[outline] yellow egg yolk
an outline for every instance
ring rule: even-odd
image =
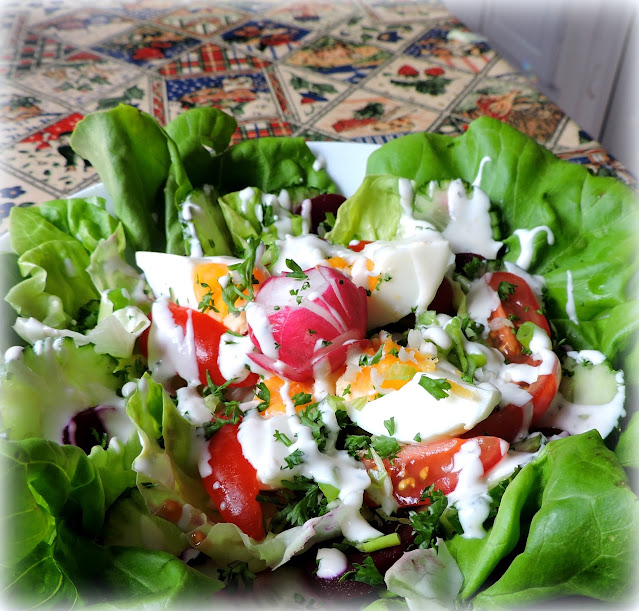
[[[200,310],[223,324],[234,331],[245,332],[245,318],[243,314],[229,313],[229,308],[223,297],[223,288],[228,285],[230,272],[228,265],[221,263],[204,263],[193,267],[192,278],[194,290],[194,295],[199,304]],[[253,291],[256,292],[267,277],[267,273],[256,267],[253,271]],[[238,309],[245,304],[245,299],[238,296],[233,305]],[[246,288],[242,293],[248,296],[249,292]]]
[[[363,350],[360,360],[363,364],[359,366],[349,365],[345,374],[337,380],[336,389],[338,396],[343,396],[348,400],[365,397],[369,400],[376,399],[381,391],[398,390],[408,383],[419,372],[431,372],[435,370],[437,359],[423,354],[417,350],[402,347],[389,337],[383,341],[376,337],[371,340],[370,346]],[[364,357],[371,365],[363,362]],[[381,355],[377,357],[381,347]]]
[[[343,257],[332,257],[327,259],[327,263],[333,268],[343,272],[348,273],[349,277],[352,277],[352,270],[353,264],[349,264]],[[380,281],[381,275],[369,275],[368,280],[368,291],[370,295],[378,286]],[[366,258],[366,268],[369,272],[373,271],[375,265],[373,260]]]

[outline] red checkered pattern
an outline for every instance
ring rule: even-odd
[[[161,81],[158,80],[153,82],[152,87],[152,99],[153,115],[158,122],[163,126],[166,125],[166,116],[163,97],[163,85]]]
[[[292,133],[292,128],[288,122],[281,122],[277,120],[271,121],[256,121],[239,124],[230,142],[235,143],[245,139],[249,139],[272,136],[290,136]]]
[[[283,112],[286,113],[288,112],[288,103],[285,96],[280,82],[274,74],[269,72],[268,77],[279,104]]]
[[[160,73],[164,76],[189,75],[207,73],[219,73],[231,71],[242,71],[257,68],[267,67],[270,63],[259,58],[244,56],[230,56],[230,51],[208,42],[196,50],[186,54],[177,61],[169,64],[161,69]]]

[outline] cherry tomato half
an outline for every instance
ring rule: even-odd
[[[225,424],[210,439],[208,448],[210,456],[209,464],[213,472],[203,479],[204,486],[225,521],[236,525],[246,534],[258,541],[265,537],[262,508],[256,497],[259,492],[259,484],[256,470],[244,456],[238,437],[239,424]]]
[[[490,333],[489,337],[493,346],[499,349],[506,357],[511,358],[520,355],[522,346],[516,338],[516,330],[525,322],[529,321],[541,328],[550,336],[550,328],[545,316],[541,313],[539,304],[528,284],[520,277],[508,272],[494,272],[490,278],[488,285],[501,295],[499,306],[492,312],[489,320],[504,318],[511,321],[514,327],[504,326]]]
[[[428,504],[428,500],[422,500],[421,496],[425,489],[432,485],[447,495],[457,487],[459,472],[452,472],[454,457],[463,445],[470,440],[459,438],[446,438],[438,441],[405,445],[393,460],[384,459],[384,465],[392,481],[394,497],[400,506],[412,506]],[[498,463],[507,451],[509,445],[497,437],[475,437],[480,449],[480,459],[486,473]],[[374,460],[364,457],[362,461],[368,470],[376,470]]]
[[[503,354],[509,361],[537,366],[541,363],[522,351],[523,347],[516,337],[516,331],[525,322],[532,322],[550,335],[549,324],[540,310],[538,302],[528,284],[520,277],[507,272],[496,272],[491,275],[489,286],[501,295],[499,306],[491,313],[489,320],[503,318],[511,321],[513,326],[505,325],[489,333],[489,342]],[[509,404],[497,409],[484,420],[462,437],[469,438],[484,435],[497,436],[510,442],[514,441],[524,426],[529,427],[535,424],[547,410],[557,392],[560,379],[559,367],[557,363],[551,374],[540,375],[536,381],[530,385],[523,383],[518,384],[530,393],[533,409],[532,414],[526,414],[525,409],[517,405]]]

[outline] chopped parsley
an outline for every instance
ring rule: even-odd
[[[256,395],[262,402],[257,407],[258,411],[262,412],[266,410],[270,405],[271,395],[270,391],[263,380],[257,385],[257,389]]]
[[[295,407],[299,406],[304,405],[312,401],[312,394],[306,393],[300,391],[300,392],[295,393],[292,397]]]
[[[362,355],[359,360],[359,367],[371,366],[379,363],[383,356],[383,345],[381,345],[377,351],[373,356],[366,355]]]
[[[385,421],[384,420],[384,425],[390,436],[393,436],[395,432],[395,422],[394,417],[391,417],[391,418]]]
[[[247,301],[252,301],[254,297],[253,285],[259,283],[253,274],[257,254],[257,250],[260,244],[260,240],[250,236],[247,241],[247,245],[244,254],[244,261],[228,266],[229,272],[229,282],[222,290],[222,297],[229,310],[230,313],[236,313],[241,310],[234,305],[238,299],[243,299]],[[240,279],[239,283],[235,283],[233,279],[233,272],[236,272]]]
[[[248,591],[252,590],[254,581],[256,576],[248,568],[248,563],[241,561],[235,561],[220,569],[218,574],[221,581],[223,581],[228,591],[237,591],[241,589]]]
[[[442,516],[448,505],[448,501],[445,495],[442,491],[434,489],[434,485],[430,485],[421,495],[420,500],[430,500],[429,505],[424,510],[418,511],[409,511],[409,520],[415,534],[414,544],[419,548],[425,549],[435,546],[437,537],[441,535],[440,521]]]
[[[361,582],[376,587],[380,587],[384,585],[384,578],[374,563],[371,556],[367,556],[361,564],[357,563],[353,563],[354,570],[344,573],[339,580],[340,582],[348,579]]]
[[[280,469],[283,470],[288,469],[286,468],[292,469],[303,462],[304,451],[298,449],[293,452],[284,458],[285,462],[286,462],[286,466],[281,466]]]
[[[391,460],[396,457],[401,449],[399,442],[395,438],[382,435],[380,435],[373,438],[371,444],[373,448],[382,459],[387,459]]]
[[[209,284],[204,282],[200,282],[198,277],[196,281],[199,285],[207,290],[198,305],[198,309],[202,312],[205,313],[210,310],[219,313],[219,309],[215,305],[212,290]]]
[[[289,277],[302,280],[306,280],[308,277],[304,272],[300,266],[294,260],[290,259],[286,259],[286,263],[287,267],[292,271],[287,274],[288,278]]]
[[[322,414],[317,403],[313,403],[298,412],[298,416],[302,424],[310,428],[314,439],[317,444],[320,451],[322,451],[326,448],[329,432],[322,418]],[[304,401],[302,405],[309,401]],[[307,395],[309,399],[310,402],[310,395]],[[293,398],[295,400],[295,394]]]
[[[497,291],[500,300],[504,301],[516,291],[517,285],[505,281],[501,281],[498,286]]]
[[[293,526],[301,526],[310,519],[327,513],[327,499],[321,491],[318,484],[308,477],[302,476],[294,476],[293,481],[283,481],[284,493],[291,492],[295,494],[293,499],[288,493],[289,502],[279,513],[277,519],[283,519]],[[303,495],[299,498],[300,493]]]

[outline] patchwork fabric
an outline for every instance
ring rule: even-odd
[[[0,9],[0,138],[0,232],[9,208],[65,196],[99,179],[93,170],[74,155],[67,140],[74,123],[87,113],[125,103],[150,113],[164,126],[187,108],[212,105],[234,115],[239,123],[232,141],[269,136],[301,136],[310,140],[336,140],[384,143],[403,134],[424,131],[460,136],[477,116],[488,115],[517,127],[561,157],[636,186],[636,178],[537,89],[536,83],[496,54],[481,36],[472,32],[449,12],[441,0],[280,0],[222,0],[212,3],[165,0],[116,0],[103,6],[75,5],[69,0],[30,0],[27,6],[17,0],[6,0]]]

